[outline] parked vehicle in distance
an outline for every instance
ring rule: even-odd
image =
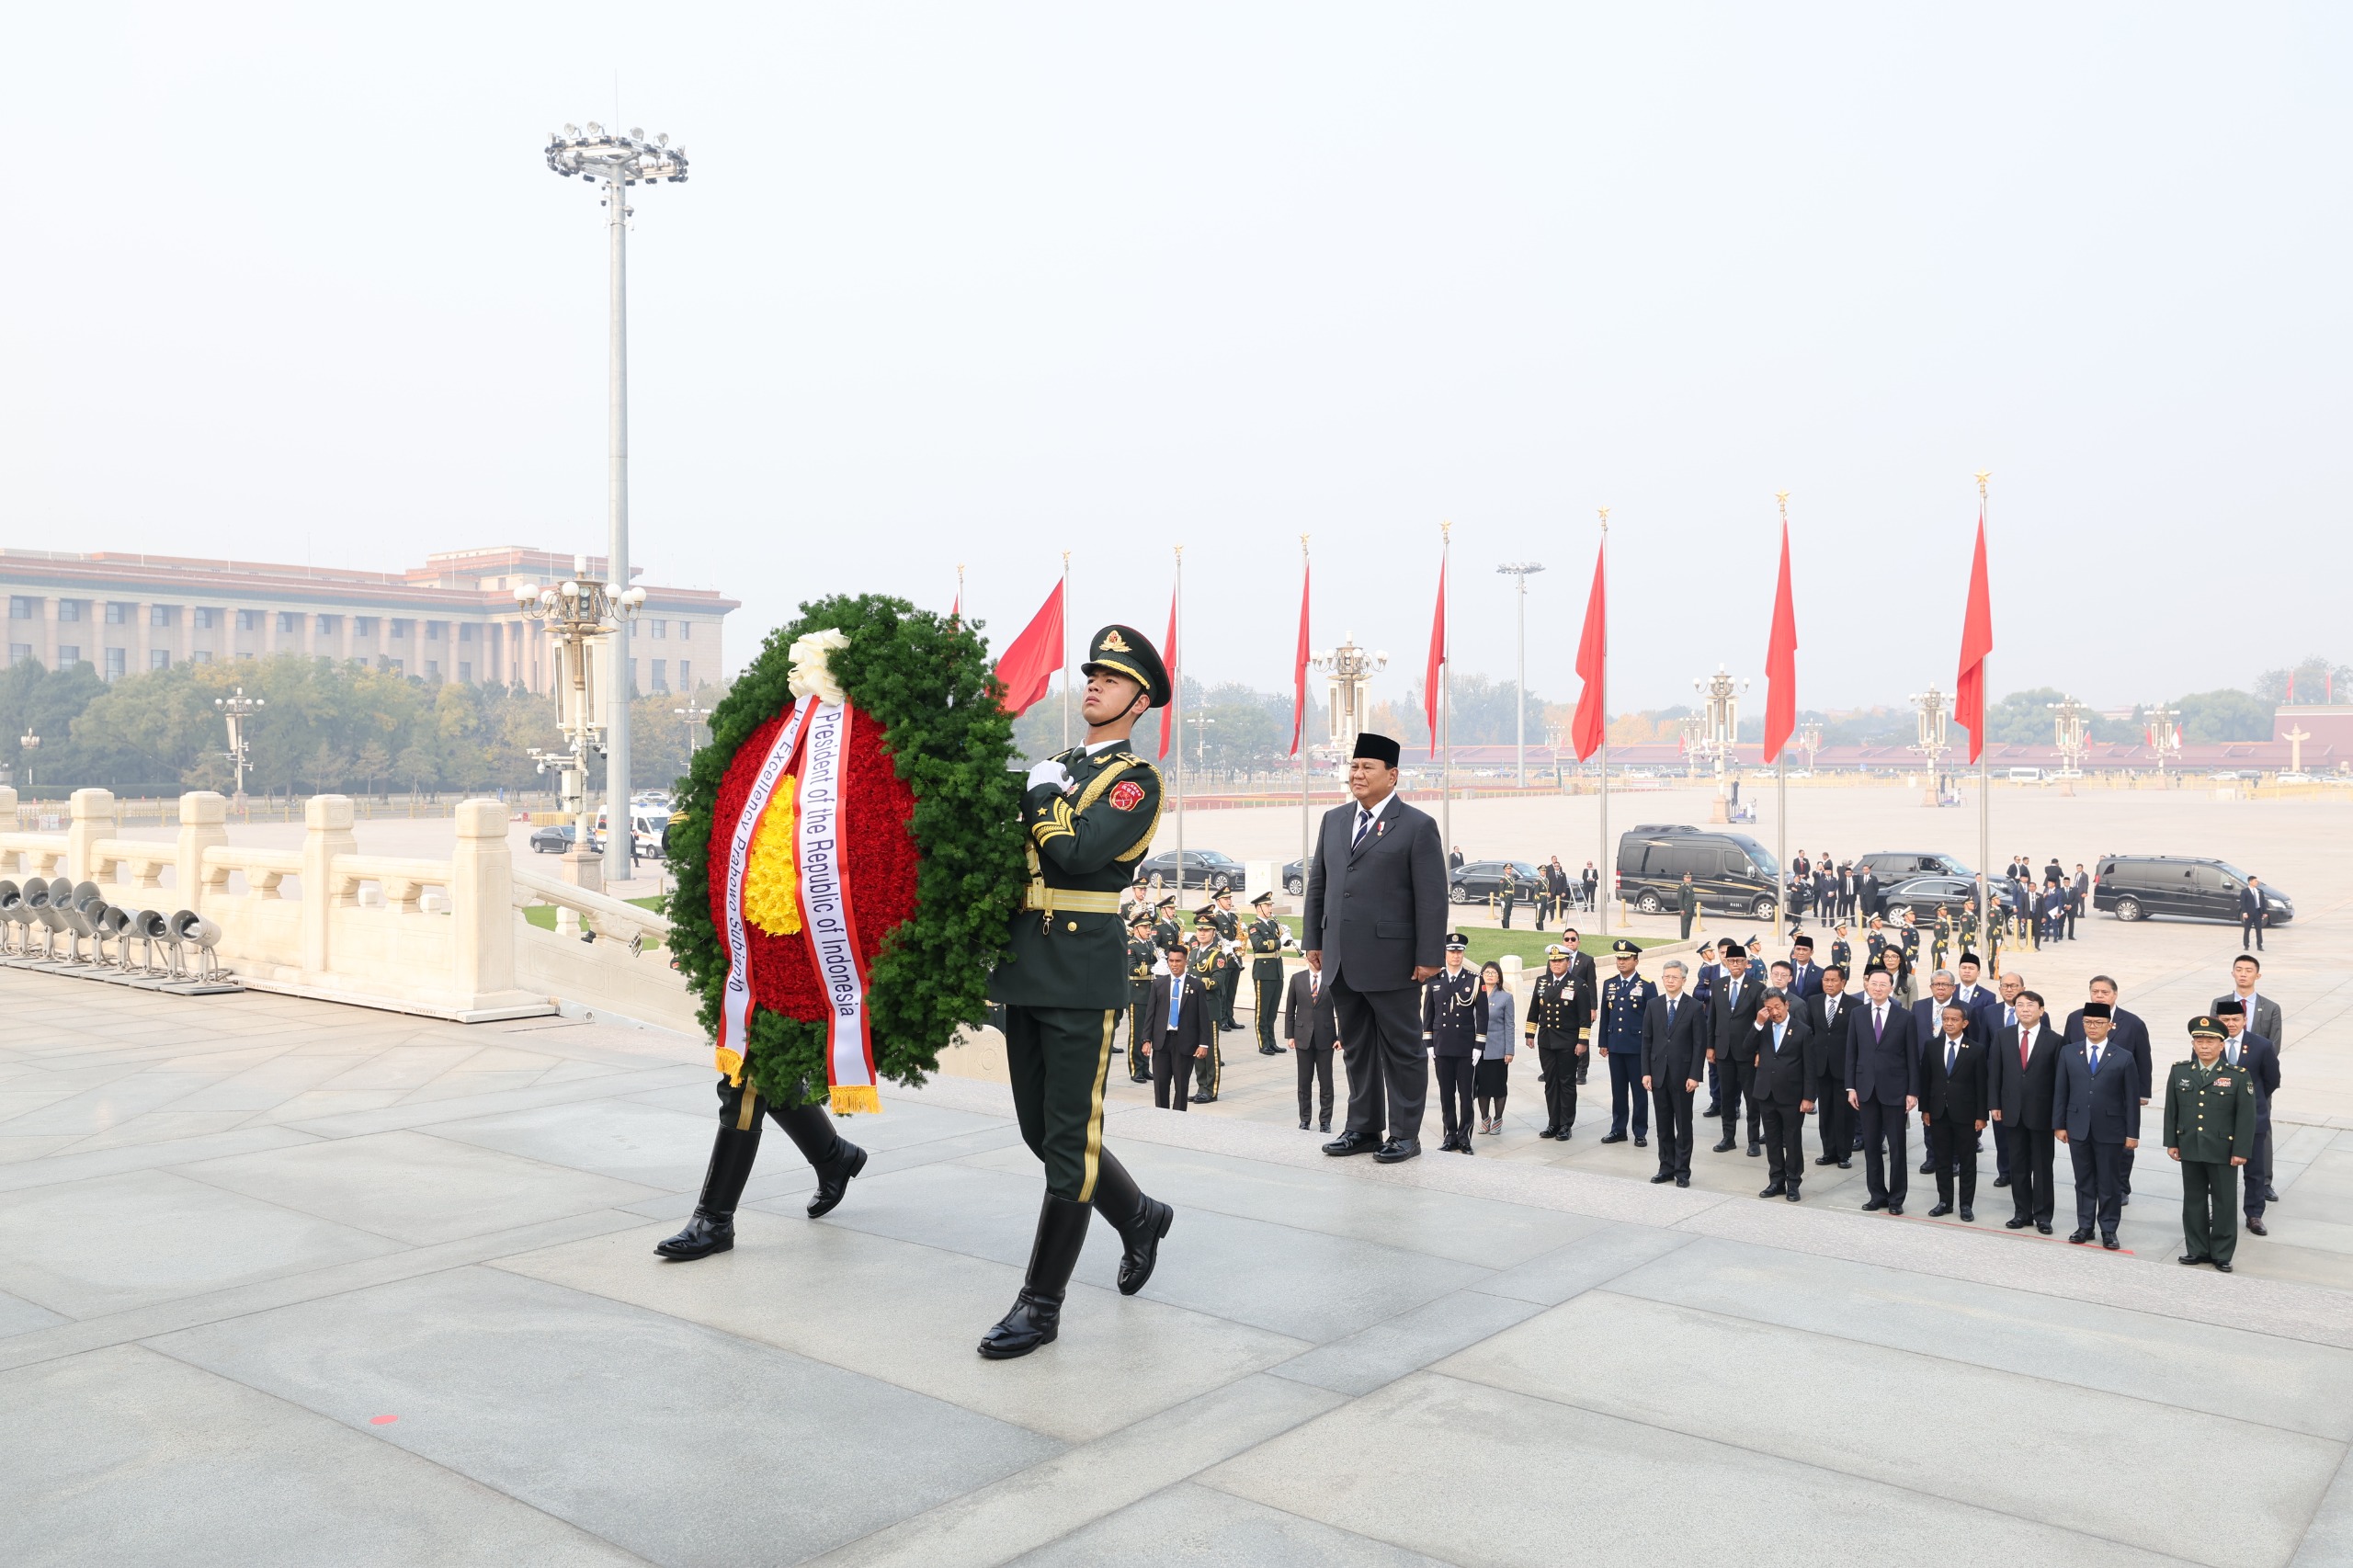
[[[1934,852],[1881,852],[1870,853],[1859,858],[1855,864],[1858,876],[1868,870],[1883,888],[1915,877],[1933,875],[1973,879],[1976,873],[1955,857]]]
[[[563,854],[572,848],[576,836],[576,824],[572,822],[543,826],[534,830],[529,839],[529,846],[536,854]],[[601,835],[591,835],[591,848],[600,854],[605,844]]]
[[[1496,859],[1468,862],[1449,874],[1449,901],[1458,905],[1483,903],[1502,889],[1505,866],[1511,865],[1519,881],[1519,899],[1532,903],[1540,885],[1536,866],[1529,862]]]
[[[638,858],[662,859],[666,852],[666,829],[670,814],[666,807],[633,801],[631,811],[633,854]],[[608,808],[599,807],[595,819],[595,831],[601,837],[610,832]]]
[[[2212,858],[2163,856],[2116,856],[2103,858],[2097,868],[2091,906],[2129,923],[2161,916],[2236,923],[2240,918],[2240,897],[2246,888],[2246,874],[2229,862]],[[2263,887],[2268,925],[2287,925],[2293,917],[2292,899],[2267,883]]]
[[[1280,882],[1285,892],[1294,896],[1303,895],[1305,891],[1306,866],[1304,860],[1295,859],[1284,866],[1280,874]]]
[[[1690,873],[1702,908],[1743,912],[1757,919],[1771,919],[1779,896],[1780,869],[1772,854],[1746,834],[1673,824],[1643,824],[1622,835],[1619,847],[1615,894],[1648,915],[1674,908],[1683,874]]]
[[[1228,889],[1239,892],[1244,889],[1246,871],[1243,863],[1217,850],[1189,848],[1184,853],[1183,880],[1180,887],[1177,878],[1177,857],[1173,851],[1150,858],[1139,865],[1137,873],[1155,888],[1165,887],[1176,890],[1203,889],[1212,892]]]
[[[1939,909],[1951,912],[1957,917],[1976,904],[1977,886],[1973,878],[1934,875],[1915,877],[1901,882],[1882,895],[1882,912],[1890,921],[1898,921],[1908,907],[1916,924],[1932,924]],[[1987,885],[1995,908],[2013,915],[2018,905],[2017,889],[2005,879],[1995,877]]]
[[[2016,783],[2041,783],[2046,781],[2046,774],[2042,768],[2031,767],[2014,767],[2007,770],[2008,781]]]

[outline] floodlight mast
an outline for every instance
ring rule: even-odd
[[[636,127],[624,135],[590,121],[582,129],[568,124],[549,137],[547,165],[562,176],[601,182],[608,213],[609,287],[608,459],[609,548],[607,574],[613,596],[631,592],[628,516],[626,314],[626,239],[629,188],[639,184],[682,183],[688,177],[685,148],[671,148],[666,132],[649,142]],[[612,624],[612,676],[607,695],[609,716],[606,726],[608,812],[618,828],[608,835],[603,873],[608,882],[625,880],[631,874],[634,845],[630,807],[631,794],[629,703],[633,693],[633,667],[626,617]]]

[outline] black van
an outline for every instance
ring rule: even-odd
[[[1772,918],[1779,894],[1780,872],[1773,854],[1745,834],[1680,825],[1643,824],[1622,835],[1618,854],[1617,896],[1650,915],[1675,908],[1682,876],[1689,872],[1703,908],[1746,913],[1760,920]]]
[[[2211,858],[2160,856],[2104,858],[2098,865],[2092,900],[2094,910],[2109,912],[2126,922],[2165,916],[2237,923],[2241,919],[2240,898],[2246,886],[2246,874],[2226,861]],[[2263,887],[2268,926],[2290,924],[2293,917],[2292,900],[2266,882]]]

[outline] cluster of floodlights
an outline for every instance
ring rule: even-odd
[[[606,131],[593,120],[584,128],[567,123],[560,132],[551,132],[546,156],[549,168],[565,177],[614,181],[623,185],[661,182],[682,183],[688,178],[688,160],[684,147],[671,148],[666,131],[648,142],[642,128],[631,128],[627,134]]]
[[[108,904],[95,882],[33,877],[21,886],[12,881],[0,881],[0,954],[38,960],[64,968],[119,970],[124,973],[172,980],[216,981],[228,975],[213,953],[222,933],[216,923],[189,910],[172,914]],[[133,944],[142,949],[142,962],[133,959]],[[85,958],[82,943],[90,942],[90,955]],[[108,941],[117,944],[112,955],[106,950]]]

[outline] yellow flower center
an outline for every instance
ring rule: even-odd
[[[795,780],[789,778],[780,782],[755,830],[744,884],[744,913],[753,925],[772,936],[784,937],[800,933],[802,927],[797,902],[797,862]]]

